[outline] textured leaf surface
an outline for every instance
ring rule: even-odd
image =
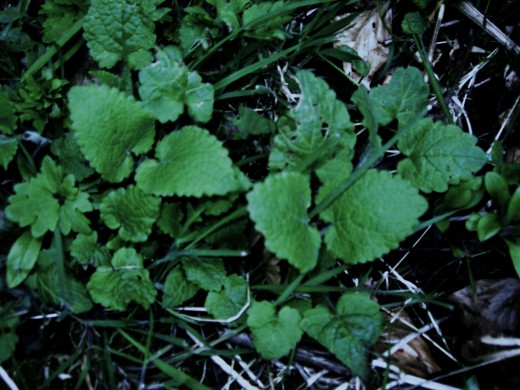
[[[155,44],[154,23],[150,13],[145,12],[139,2],[128,0],[93,0],[84,21],[84,35],[91,54],[101,67],[111,68],[120,60],[125,59],[133,69],[139,69],[147,65],[153,58],[148,50]]]
[[[320,245],[320,236],[318,230],[310,225],[307,210],[311,203],[311,196],[309,178],[299,173],[284,172],[279,174],[271,175],[262,183],[257,183],[251,192],[247,194],[249,216],[255,223],[256,229],[264,235],[266,247],[280,258],[285,259],[303,273],[313,269],[317,263],[318,253]]]
[[[222,195],[241,188],[241,184],[237,178],[227,151],[217,139],[207,131],[195,126],[188,126],[172,133],[163,138],[156,147],[156,160],[146,160],[138,168],[136,175],[136,181],[139,188],[148,193],[165,196],[177,195],[182,196]]]
[[[14,288],[24,281],[33,268],[37,260],[40,250],[42,242],[41,239],[33,237],[30,231],[26,231],[17,239],[11,247],[7,257],[7,271],[6,276],[7,286],[10,288]]]
[[[102,265],[109,265],[111,258],[109,250],[104,246],[98,245],[98,235],[95,231],[89,234],[78,234],[72,243],[71,242],[70,251],[71,255],[80,263],[84,265],[92,264],[96,267]]]
[[[303,330],[337,356],[354,374],[363,378],[366,373],[366,358],[367,348],[378,340],[382,330],[382,317],[377,303],[371,300],[369,295],[365,293],[346,293],[338,301],[336,314],[331,313],[326,307],[319,305],[315,308],[306,311],[301,324]]]
[[[149,271],[143,268],[143,258],[132,248],[121,248],[115,253],[110,266],[101,266],[97,268],[87,284],[87,288],[94,302],[98,303],[106,307],[121,311],[125,310],[128,304],[133,301],[141,305],[147,310],[154,301],[157,293],[149,276]]]
[[[291,350],[295,348],[303,333],[299,325],[301,318],[298,310],[288,307],[283,307],[276,316],[273,304],[266,301],[258,302],[254,301],[248,311],[247,325],[251,330],[255,347],[259,354],[265,359],[271,360],[280,358],[288,354]]]
[[[222,259],[212,258],[194,258],[184,257],[182,262],[187,279],[201,288],[207,291],[217,291],[221,289],[226,279],[226,273]]]
[[[58,225],[63,234],[67,235],[72,230],[83,233],[90,232],[89,221],[83,214],[93,209],[86,193],[79,191],[74,185],[74,178],[71,174],[64,177],[61,167],[57,166],[51,158],[46,156],[42,163],[41,172],[28,182],[16,184],[14,188],[16,194],[9,197],[9,205],[6,209],[6,217],[23,227],[31,225],[31,232],[34,237],[41,237],[48,231],[54,231]]]
[[[188,112],[193,119],[199,122],[206,123],[211,119],[213,111],[214,97],[214,89],[212,85],[208,83],[203,83],[201,78],[197,72],[190,72],[188,76],[188,82],[185,97],[185,102],[188,108]]]
[[[471,135],[463,132],[459,127],[452,125],[445,125],[440,122],[433,123],[431,119],[424,119],[417,123],[399,142],[398,147],[408,158],[398,163],[398,172],[424,192],[428,193],[433,191],[440,192],[445,192],[450,184],[457,184],[462,180],[467,180],[485,164],[486,158],[484,151],[476,146],[477,139]]]
[[[418,223],[418,219],[427,209],[428,203],[409,182],[386,171],[370,170],[339,197],[332,205],[321,214],[323,220],[331,223],[325,235],[325,243],[332,253],[346,262],[353,264],[372,260],[397,247],[401,241],[413,232],[413,227]]]
[[[119,91],[103,85],[73,86],[68,95],[73,129],[78,143],[83,153],[92,166],[109,182],[119,182],[129,176],[133,168],[134,162],[132,154],[139,155],[146,152],[152,147],[154,140],[154,121],[139,102]]]
[[[40,296],[49,303],[56,305],[63,305],[71,310],[72,312],[77,314],[89,311],[94,306],[84,285],[76,280],[67,272],[64,273],[63,278],[60,278],[56,260],[56,250],[53,248],[41,252],[38,259],[38,271],[36,274],[36,279],[37,287],[40,292]]]
[[[86,11],[86,5],[87,1],[83,0],[70,1],[64,0],[48,0],[42,5],[40,13],[46,16],[43,26],[44,34],[43,41],[49,43],[53,43],[60,39],[74,23],[82,17],[83,17]]]
[[[102,201],[99,207],[101,215],[101,218],[110,229],[118,229],[118,235],[124,240],[135,242],[141,242],[146,241],[159,214],[160,203],[160,199],[154,196],[146,194],[135,186],[130,186],[127,188],[122,188],[110,192]]]
[[[81,182],[85,178],[93,174],[95,170],[89,166],[73,134],[70,132],[54,141],[51,146],[51,151],[58,157],[60,165],[66,174],[73,174],[77,182]]]
[[[175,267],[168,275],[165,281],[163,295],[162,304],[164,307],[173,309],[193,297],[199,291],[199,287],[188,280],[180,267]]]
[[[0,166],[2,166],[4,170],[7,170],[8,165],[15,155],[18,148],[18,141],[14,138],[10,138],[0,133]]]
[[[399,68],[393,73],[392,78],[389,84],[385,86],[379,86],[371,90],[369,94],[371,100],[377,102],[373,108],[373,112],[376,116],[380,124],[385,125],[397,118],[400,129],[425,110],[428,104],[428,85],[424,82],[422,74],[417,68],[410,67],[408,68]]]
[[[328,158],[343,146],[348,145],[353,148],[355,137],[353,133],[353,125],[345,105],[340,101],[336,99],[336,94],[322,79],[318,78],[308,71],[298,71],[297,75],[301,90],[301,96],[297,105],[289,112],[288,116],[278,121],[279,134],[276,135],[273,141],[273,147],[269,159],[269,167],[280,170],[303,164],[305,168]]]
[[[247,302],[247,294],[248,286],[247,281],[235,274],[226,278],[224,282],[224,289],[218,292],[209,292],[205,302],[205,306],[209,313],[213,315],[215,319],[225,320],[234,316],[237,315]],[[235,322],[230,323],[232,326]]]

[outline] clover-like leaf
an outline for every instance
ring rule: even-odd
[[[15,195],[9,196],[9,205],[6,209],[6,217],[23,227],[31,225],[31,232],[34,237],[41,237],[48,231],[54,231],[58,225],[62,233],[68,235],[72,229],[77,232],[86,233],[90,232],[89,221],[82,213],[92,211],[92,206],[88,198],[88,194],[80,191],[74,186],[74,178],[71,174],[64,177],[61,167],[55,164],[51,158],[46,156],[42,163],[41,172],[29,181],[15,185]]]
[[[345,145],[354,145],[355,141],[354,128],[347,110],[344,104],[336,98],[336,94],[322,79],[318,78],[308,71],[301,71],[296,73],[301,89],[301,96],[297,105],[289,112],[287,117],[281,118],[278,122],[279,133],[274,137],[273,146],[269,159],[269,166],[275,169],[296,168],[300,171],[326,160]],[[346,141],[346,137],[352,139]]]
[[[247,302],[248,290],[248,285],[246,280],[235,274],[233,274],[226,278],[224,282],[224,286],[223,290],[216,292],[210,291],[207,296],[205,303],[205,306],[209,313],[213,315],[216,319],[225,320],[235,316],[243,309]],[[229,324],[232,326],[237,323],[234,321]]]
[[[199,287],[207,291],[217,291],[221,289],[226,279],[226,272],[222,259],[216,258],[198,258],[184,257],[182,260],[184,271],[187,279]]]
[[[84,35],[91,54],[101,67],[111,68],[120,60],[128,61],[129,65],[135,69],[140,69],[148,64],[153,59],[149,49],[155,44],[154,23],[151,14],[143,9],[140,3],[129,0],[92,0],[90,7],[84,21]]]
[[[70,246],[70,254],[81,264],[85,265],[92,264],[96,267],[102,265],[108,265],[111,259],[110,252],[106,247],[98,244],[98,233],[94,231],[89,234],[78,234]]]
[[[321,305],[306,311],[300,325],[303,330],[334,354],[356,375],[364,378],[366,373],[366,361],[367,349],[378,340],[382,330],[382,316],[377,303],[371,300],[369,295],[365,293],[346,293],[338,300],[336,314],[331,313],[326,307]]]
[[[162,305],[166,308],[173,309],[193,297],[199,291],[199,287],[187,279],[186,276],[181,267],[176,267],[170,271],[165,281],[163,294]]]
[[[476,145],[477,139],[473,136],[464,132],[458,127],[454,125],[445,125],[440,122],[434,122],[430,119],[422,119],[398,142],[398,148],[408,157],[398,163],[398,172],[422,191],[428,193],[433,192],[443,192],[448,189],[448,185],[457,184],[462,180],[469,180],[475,172],[482,168],[486,161],[485,152]]]
[[[154,121],[139,102],[122,92],[104,85],[73,86],[68,94],[73,130],[78,143],[83,153],[92,166],[109,182],[119,182],[128,177],[133,169],[134,162],[132,154],[138,155],[146,152],[152,147],[154,140]]]
[[[354,264],[370,261],[397,247],[402,240],[412,233],[414,226],[418,223],[418,219],[427,209],[428,205],[426,201],[409,182],[386,171],[369,170],[337,199],[330,207],[320,214],[323,220],[331,223],[325,235],[325,242],[328,248],[335,256],[340,258],[347,263]]]
[[[146,241],[158,216],[161,200],[153,195],[148,195],[135,186],[130,186],[127,188],[121,188],[117,190],[109,192],[102,201],[99,207],[102,221],[111,229],[118,229],[118,235],[124,240],[135,242],[141,242]]]
[[[218,139],[205,130],[195,126],[187,126],[164,137],[158,144],[156,148],[156,160],[146,160],[137,168],[136,179],[137,184],[144,192],[157,195],[168,196],[172,195],[201,197],[203,195],[222,195],[242,188],[241,183],[238,179],[227,151]]]
[[[98,303],[106,307],[121,311],[125,310],[128,304],[133,301],[141,305],[147,310],[154,301],[157,293],[149,276],[149,271],[143,268],[143,258],[132,248],[120,248],[114,255],[111,262],[111,266],[101,266],[97,268],[87,284],[87,288],[94,302]]]
[[[417,68],[410,67],[408,68],[398,68],[393,74],[390,83],[384,86],[379,86],[372,89],[369,94],[371,101],[376,103],[373,107],[373,112],[381,125],[386,125],[396,118],[400,128],[404,127],[407,123],[414,119],[425,110],[428,104],[428,85],[424,82],[422,74]]]
[[[286,355],[294,348],[301,338],[303,332],[299,326],[301,317],[297,309],[285,306],[275,316],[275,310],[272,303],[265,301],[258,302],[254,301],[248,311],[247,325],[251,330],[255,347],[259,354],[265,359],[271,360],[280,358]]]
[[[293,172],[284,172],[266,177],[265,182],[255,184],[253,190],[247,194],[249,216],[255,223],[255,228],[265,236],[265,246],[279,258],[285,259],[303,273],[313,269],[317,263],[318,253],[320,245],[320,235],[317,229],[310,225],[307,209],[311,203],[311,196],[309,178],[301,174]]]
[[[7,286],[10,288],[14,288],[24,281],[33,268],[38,258],[40,251],[42,239],[33,237],[30,231],[26,231],[13,243],[7,256],[7,269],[6,276]]]

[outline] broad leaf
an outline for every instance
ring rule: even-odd
[[[195,126],[185,126],[181,130],[173,132],[162,139],[156,147],[156,160],[146,160],[137,169],[136,178],[137,186],[147,193],[164,196],[172,196],[170,195],[200,197],[204,195],[222,195],[232,191],[238,190],[242,187],[233,168],[232,162],[228,155],[228,152],[218,140],[207,131]]]
[[[325,306],[319,305],[313,309],[307,310],[301,323],[301,328],[339,358],[356,375],[364,378],[366,373],[366,362],[367,348],[377,341],[382,331],[382,317],[377,303],[371,300],[369,295],[365,293],[346,293],[338,300],[336,314],[331,313]]]
[[[18,148],[18,142],[16,138],[10,138],[0,133],[0,166],[2,166],[4,170],[7,170],[8,165],[14,157]]]
[[[433,191],[440,192],[445,192],[450,184],[457,184],[462,180],[467,180],[486,163],[485,153],[476,145],[477,139],[471,135],[463,132],[459,127],[452,125],[445,125],[440,122],[434,122],[430,119],[423,119],[414,126],[398,143],[398,148],[408,157],[398,164],[398,172],[422,191],[428,193]]]
[[[118,235],[124,240],[135,242],[141,242],[146,241],[158,216],[161,200],[159,198],[146,194],[134,185],[127,188],[121,188],[117,190],[109,192],[104,198],[99,207],[102,221],[111,229],[118,229]]]
[[[93,174],[96,171],[90,166],[89,166],[72,132],[68,132],[65,136],[59,138],[53,141],[51,146],[51,150],[58,158],[60,165],[66,174],[72,174],[79,183],[85,178]]]
[[[6,276],[7,286],[10,288],[14,288],[24,281],[33,268],[37,260],[41,248],[42,240],[38,238],[33,237],[30,231],[26,231],[13,243],[7,256],[7,271]]]
[[[103,85],[74,86],[68,94],[73,130],[78,143],[83,153],[92,166],[102,175],[105,180],[112,182],[119,182],[128,177],[133,169],[134,161],[132,154],[139,155],[147,152],[152,147],[154,140],[154,121],[144,109],[141,103],[119,91]]]
[[[133,301],[141,305],[147,310],[154,301],[157,293],[149,276],[149,271],[143,268],[143,258],[132,248],[121,248],[115,253],[110,266],[99,266],[91,277],[87,284],[87,288],[94,302],[99,303],[105,307],[109,307],[115,310],[124,311],[128,304]]]
[[[317,262],[320,243],[320,235],[317,229],[310,225],[307,210],[311,203],[311,196],[309,178],[301,174],[292,172],[284,172],[270,176],[262,183],[257,183],[251,192],[247,194],[249,216],[255,223],[256,229],[264,235],[266,247],[280,258],[285,259],[303,273],[313,269]]]
[[[78,234],[70,246],[70,253],[77,261],[83,265],[91,264],[95,266],[108,265],[111,259],[110,252],[105,246],[98,245],[98,235],[95,231],[87,235],[83,234]]]
[[[253,341],[257,351],[263,358],[269,360],[278,359],[288,354],[291,350],[295,348],[303,333],[299,325],[301,318],[298,310],[288,307],[283,307],[276,316],[273,304],[266,301],[256,302],[255,300],[247,312],[247,325],[251,330],[253,337]]]
[[[98,62],[101,67],[112,68],[120,59],[128,62],[133,69],[140,69],[147,65],[152,59],[149,49],[155,44],[154,22],[150,14],[143,9],[140,3],[129,0],[93,0],[84,21],[84,35],[91,54]]]
[[[427,209],[428,205],[426,201],[409,182],[386,171],[370,170],[339,197],[332,205],[320,214],[323,220],[331,223],[325,234],[325,242],[328,248],[335,256],[340,258],[347,263],[354,264],[373,260],[393,249],[397,248],[400,242],[409,235],[413,233],[414,226],[418,223],[418,219]]]
[[[167,308],[173,309],[193,297],[199,291],[199,287],[188,280],[180,267],[177,267],[170,271],[165,281],[163,294],[162,305]]]
[[[397,119],[400,128],[404,127],[407,123],[414,119],[425,110],[428,104],[428,85],[424,83],[422,73],[416,68],[410,67],[406,69],[402,68],[396,69],[389,84],[384,86],[379,86],[372,89],[369,94],[370,100],[376,103],[373,107],[373,113],[381,125],[388,125],[392,120]]]
[[[280,170],[288,168],[294,168],[300,171],[311,168],[330,157],[347,145],[352,149],[355,142],[354,127],[344,103],[336,99],[336,94],[322,79],[318,78],[308,71],[303,70],[296,73],[301,89],[301,96],[297,105],[288,113],[287,117],[282,117],[277,123],[279,132],[273,140],[273,147],[269,159],[269,167]]]
[[[194,72],[190,72],[188,76],[188,82],[185,97],[185,102],[188,108],[189,115],[196,121],[204,123],[208,122],[212,118],[214,99],[214,89],[212,85],[208,83],[202,83],[202,80],[198,73]]]
[[[216,319],[223,320],[236,316],[247,303],[248,287],[247,281],[235,274],[226,278],[224,282],[224,289],[218,292],[209,291],[205,302],[205,306],[209,313],[213,315]],[[236,321],[229,323],[232,327],[236,322]]]
[[[198,258],[184,257],[182,260],[184,271],[187,279],[199,287],[207,291],[217,291],[221,289],[226,279],[226,273],[223,261],[218,258]]]

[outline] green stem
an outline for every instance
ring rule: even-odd
[[[434,73],[430,62],[427,56],[424,48],[422,42],[416,34],[413,34],[413,38],[416,45],[430,82],[431,84],[437,99],[444,113],[449,124],[453,124],[453,119],[449,109],[443,96],[440,86]]]
[[[416,233],[428,227],[429,226],[439,222],[448,218],[457,212],[458,211],[451,211],[434,217],[428,220],[424,221],[420,223],[416,226],[414,228],[414,233]]]
[[[306,274],[301,274],[291,282],[278,298],[274,303],[274,306],[280,305],[280,304],[284,303],[295,290],[300,287],[301,282]]]

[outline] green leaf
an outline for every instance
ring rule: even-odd
[[[184,271],[187,279],[199,287],[207,291],[217,291],[221,289],[227,277],[225,268],[222,259],[216,258],[198,258],[184,257],[182,260]]]
[[[505,239],[506,244],[507,244],[512,262],[515,270],[518,276],[520,277],[520,244],[519,242]]]
[[[72,174],[78,182],[79,182],[93,174],[95,170],[89,166],[73,134],[69,131],[65,136],[53,141],[51,146],[51,150],[58,158],[61,166],[66,174]]]
[[[472,207],[482,200],[483,196],[482,182],[483,182],[481,177],[473,177],[468,180],[461,181],[459,184],[450,187],[445,196],[446,205],[451,209],[467,209]]]
[[[380,125],[388,125],[393,119],[397,119],[399,128],[403,128],[406,124],[424,112],[428,104],[428,85],[424,82],[422,74],[417,68],[410,67],[408,68],[398,68],[393,74],[389,85],[375,87],[369,93],[371,100],[377,102],[373,107],[373,111]]]
[[[247,139],[249,136],[270,134],[274,132],[275,126],[272,120],[266,118],[259,114],[254,110],[243,105],[240,105],[238,118],[233,118],[230,120],[232,124],[238,128],[237,132],[232,133],[233,138],[241,140]]]
[[[58,225],[63,234],[68,235],[72,229],[77,232],[86,233],[90,232],[89,221],[82,213],[92,211],[92,206],[88,199],[88,194],[80,191],[74,186],[74,178],[71,174],[64,177],[61,167],[55,164],[51,158],[46,156],[42,162],[41,173],[27,182],[14,185],[15,195],[9,196],[9,205],[6,209],[6,217],[23,227],[31,225],[31,232],[34,237],[41,237],[48,231],[54,231]]]
[[[218,140],[206,130],[193,126],[187,126],[164,137],[158,144],[156,148],[156,160],[146,160],[139,166],[135,177],[138,187],[147,193],[164,196],[191,196],[200,197],[204,195],[223,195],[229,192],[241,189],[241,184],[238,180],[229,157],[228,152]]]
[[[378,116],[376,109],[377,103],[373,97],[369,93],[364,85],[360,84],[357,90],[352,95],[351,100],[356,104],[358,109],[363,115],[363,119],[362,123],[369,131],[369,139],[373,146],[379,149],[382,143],[381,139],[378,134],[378,126],[379,128]]]
[[[276,317],[274,305],[266,301],[256,302],[255,300],[247,312],[247,325],[251,330],[253,337],[253,341],[257,351],[263,358],[269,360],[278,359],[288,354],[291,350],[295,348],[303,333],[299,325],[301,318],[298,310],[288,307],[283,307]]]
[[[84,21],[84,36],[93,58],[104,68],[112,68],[119,60],[126,60],[133,69],[141,69],[153,60],[149,50],[155,44],[154,23],[150,13],[144,11],[140,3],[129,0],[93,0]]]
[[[212,85],[208,83],[202,83],[202,80],[199,74],[195,72],[190,72],[188,76],[188,81],[185,98],[185,102],[188,108],[189,115],[196,121],[204,123],[208,122],[212,118],[214,99],[214,89]]]
[[[2,90],[0,88],[0,131],[7,135],[12,135],[16,127],[16,122],[15,109],[7,94]]]
[[[128,177],[133,170],[134,160],[132,155],[140,155],[150,150],[154,141],[154,121],[144,109],[141,103],[119,91],[103,85],[74,86],[68,94],[73,130],[78,143],[83,153],[92,166],[108,181],[117,183]]]
[[[248,285],[246,280],[235,274],[233,274],[226,278],[224,282],[224,289],[218,292],[209,291],[205,302],[205,306],[208,312],[215,318],[221,320],[225,320],[235,316],[243,309],[247,302],[248,290]],[[238,325],[236,320],[228,324],[232,326]]]
[[[398,171],[402,176],[410,181],[422,191],[428,193],[433,192],[445,192],[450,184],[457,184],[462,180],[469,180],[475,172],[482,168],[486,161],[485,153],[476,145],[477,139],[471,135],[463,132],[460,128],[454,125],[445,125],[440,122],[434,122],[430,119],[422,119],[398,142],[398,148],[408,157],[398,163]]]
[[[42,240],[38,238],[33,237],[30,231],[26,231],[13,243],[7,256],[7,269],[6,276],[7,286],[10,288],[14,288],[24,281],[33,268],[37,260],[41,248]]]
[[[497,208],[500,212],[507,210],[508,206],[511,196],[507,182],[502,176],[495,172],[487,172],[484,180],[486,189],[489,194],[493,200]]]
[[[121,188],[117,190],[109,192],[103,199],[99,207],[101,218],[105,224],[111,229],[118,229],[118,235],[124,240],[135,242],[142,242],[146,241],[158,216],[160,207],[161,199],[154,196],[146,194],[134,185],[127,188]]]
[[[519,223],[520,221],[520,187],[517,187],[510,200],[507,210],[507,217],[510,223]]]
[[[243,12],[243,24],[246,32],[245,36],[261,40],[270,40],[274,39],[285,40],[285,32],[282,25],[291,20],[291,15],[285,14],[280,14],[270,18],[261,23],[254,23],[258,19],[270,15],[284,9],[286,4],[284,1],[278,1],[274,2],[268,1],[265,1],[253,4]]]
[[[163,307],[173,309],[195,296],[195,294],[199,291],[199,287],[188,280],[180,267],[176,267],[170,271],[165,281],[162,302]]]
[[[278,258],[285,259],[303,273],[311,270],[316,266],[320,244],[320,235],[317,229],[310,225],[307,210],[311,203],[311,196],[309,178],[301,174],[292,172],[281,172],[283,173],[268,176],[264,182],[255,184],[253,190],[247,194],[248,208],[249,215],[254,222],[256,229],[264,235],[266,247],[275,254]]]
[[[87,0],[46,0],[41,9],[40,14],[45,15],[46,19],[43,23],[43,41],[47,43],[54,43],[60,39],[75,22],[85,15],[87,4]]]
[[[409,182],[386,171],[369,170],[337,199],[330,207],[320,214],[323,220],[331,223],[325,234],[325,242],[328,248],[333,254],[349,264],[361,263],[373,260],[393,249],[397,248],[400,242],[409,235],[413,233],[414,226],[418,223],[418,219],[427,209],[428,205],[426,201]]]
[[[169,121],[175,121],[184,110],[184,93],[186,89],[188,80],[188,68],[183,65],[179,60],[179,56],[175,47],[169,46],[156,53],[156,61],[143,68],[139,73],[139,93],[146,109],[156,118],[162,123]]]
[[[37,287],[42,298],[49,303],[56,305],[64,305],[69,308],[72,312],[77,314],[89,311],[93,306],[92,302],[89,297],[86,289],[84,285],[73,278],[69,273],[65,273],[63,279],[60,278],[56,260],[56,249],[48,249],[40,252],[38,259],[38,270],[36,274]]]
[[[304,168],[311,167],[331,157],[339,149],[347,145],[353,146],[355,142],[354,127],[344,103],[336,99],[336,94],[322,79],[318,78],[308,71],[303,70],[296,73],[300,85],[301,95],[299,102],[287,115],[278,121],[278,133],[273,140],[272,150],[268,160],[270,168],[280,170],[288,168],[296,168],[300,171]]]
[[[89,234],[78,234],[70,246],[70,253],[80,264],[85,265],[92,264],[97,267],[101,265],[109,265],[111,257],[110,252],[106,247],[98,244],[98,235],[95,231]]]
[[[0,331],[0,363],[2,363],[10,358],[13,352],[15,351],[16,345],[19,339],[15,331],[6,332]]]
[[[336,314],[331,313],[326,307],[319,305],[313,309],[307,310],[301,323],[302,329],[330,351],[359,377],[364,378],[367,370],[366,357],[368,347],[377,342],[382,331],[382,317],[377,303],[371,300],[368,293],[346,293],[338,300]]]
[[[0,164],[6,171],[8,166],[8,165],[12,160],[16,154],[18,147],[18,142],[16,138],[10,138],[0,133]]]
[[[502,226],[499,221],[497,215],[493,213],[489,213],[479,217],[476,227],[478,239],[482,242],[487,240],[499,233],[502,228]]]
[[[184,218],[184,214],[181,209],[179,204],[171,203],[163,203],[157,223],[158,227],[160,228],[163,233],[168,234],[171,238],[176,238],[180,235],[182,226],[182,222]]]
[[[149,271],[143,268],[143,258],[132,248],[121,248],[115,253],[110,266],[101,266],[97,268],[87,284],[87,288],[91,296],[93,301],[107,307],[121,311],[125,310],[128,304],[133,301],[141,305],[147,310],[154,301],[157,293],[149,276]]]
[[[411,35],[413,34],[420,35],[424,33],[428,27],[428,24],[424,17],[418,12],[410,12],[405,14],[401,25],[404,33]]]

